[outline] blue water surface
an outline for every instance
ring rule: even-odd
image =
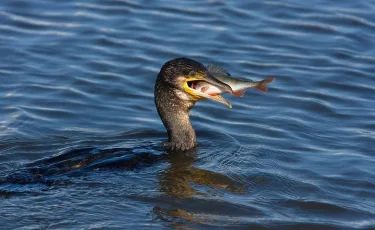
[[[375,229],[375,5],[375,1],[327,0],[303,1],[290,0],[278,1],[143,1],[113,0],[101,1],[1,0],[0,7],[0,220],[2,229],[284,229]],[[198,140],[197,151],[184,154],[168,154],[163,147],[167,135],[154,106],[153,97],[154,82],[161,66],[168,60],[184,56],[206,64],[220,65],[234,76],[257,80],[272,76],[277,77],[265,94],[250,88],[242,98],[224,95],[233,105],[232,110],[214,101],[197,102],[190,115]]]

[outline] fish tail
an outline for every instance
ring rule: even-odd
[[[267,84],[270,83],[276,79],[274,77],[270,77],[258,82],[258,83],[254,88],[258,90],[263,92],[267,92]]]

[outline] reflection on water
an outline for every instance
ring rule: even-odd
[[[204,186],[207,193],[209,193],[210,188],[218,188],[237,193],[245,193],[246,191],[244,186],[238,180],[237,182],[233,179],[225,175],[210,171],[197,168],[193,164],[197,157],[198,152],[196,152],[182,154],[180,153],[170,154],[167,159],[170,165],[159,176],[161,191],[169,196],[174,196],[184,198],[191,197],[194,195],[205,195],[204,193],[200,192],[195,189],[196,186]]]
[[[202,199],[209,199],[210,195],[214,195],[215,193],[214,189],[221,189],[232,193],[245,194],[246,190],[245,184],[230,177],[219,173],[201,169],[194,166],[194,161],[196,160],[199,153],[194,151],[189,153],[172,153],[168,155],[167,161],[169,165],[159,176],[160,190],[166,196],[185,200],[195,196],[202,197]],[[172,227],[178,227],[178,219],[200,223],[211,222],[209,215],[205,217],[205,214],[197,210],[196,212],[190,211],[183,208],[172,209],[162,208],[158,206],[153,208],[153,213],[160,219],[169,222],[173,222]]]

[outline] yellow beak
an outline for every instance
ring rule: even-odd
[[[206,74],[197,73],[195,76],[187,78],[183,86],[184,89],[192,99],[197,101],[199,100],[210,99],[218,102],[224,104],[230,108],[232,108],[232,105],[226,100],[221,96],[219,94],[215,95],[210,95],[195,89],[191,88],[188,83],[194,81],[204,81],[220,89],[223,93],[226,92],[233,93],[231,87],[228,85],[220,81],[208,73]]]

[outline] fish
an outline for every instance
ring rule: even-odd
[[[249,88],[254,88],[262,92],[267,92],[267,84],[275,80],[273,76],[260,81],[255,81],[237,78],[232,77],[227,71],[220,67],[215,65],[210,64],[205,67],[211,75],[220,81],[229,85],[232,89],[232,94],[236,96],[243,97],[245,92]],[[204,81],[200,81],[194,84],[194,89],[196,90],[213,96],[218,94],[225,93],[225,92],[215,86],[208,83]]]

